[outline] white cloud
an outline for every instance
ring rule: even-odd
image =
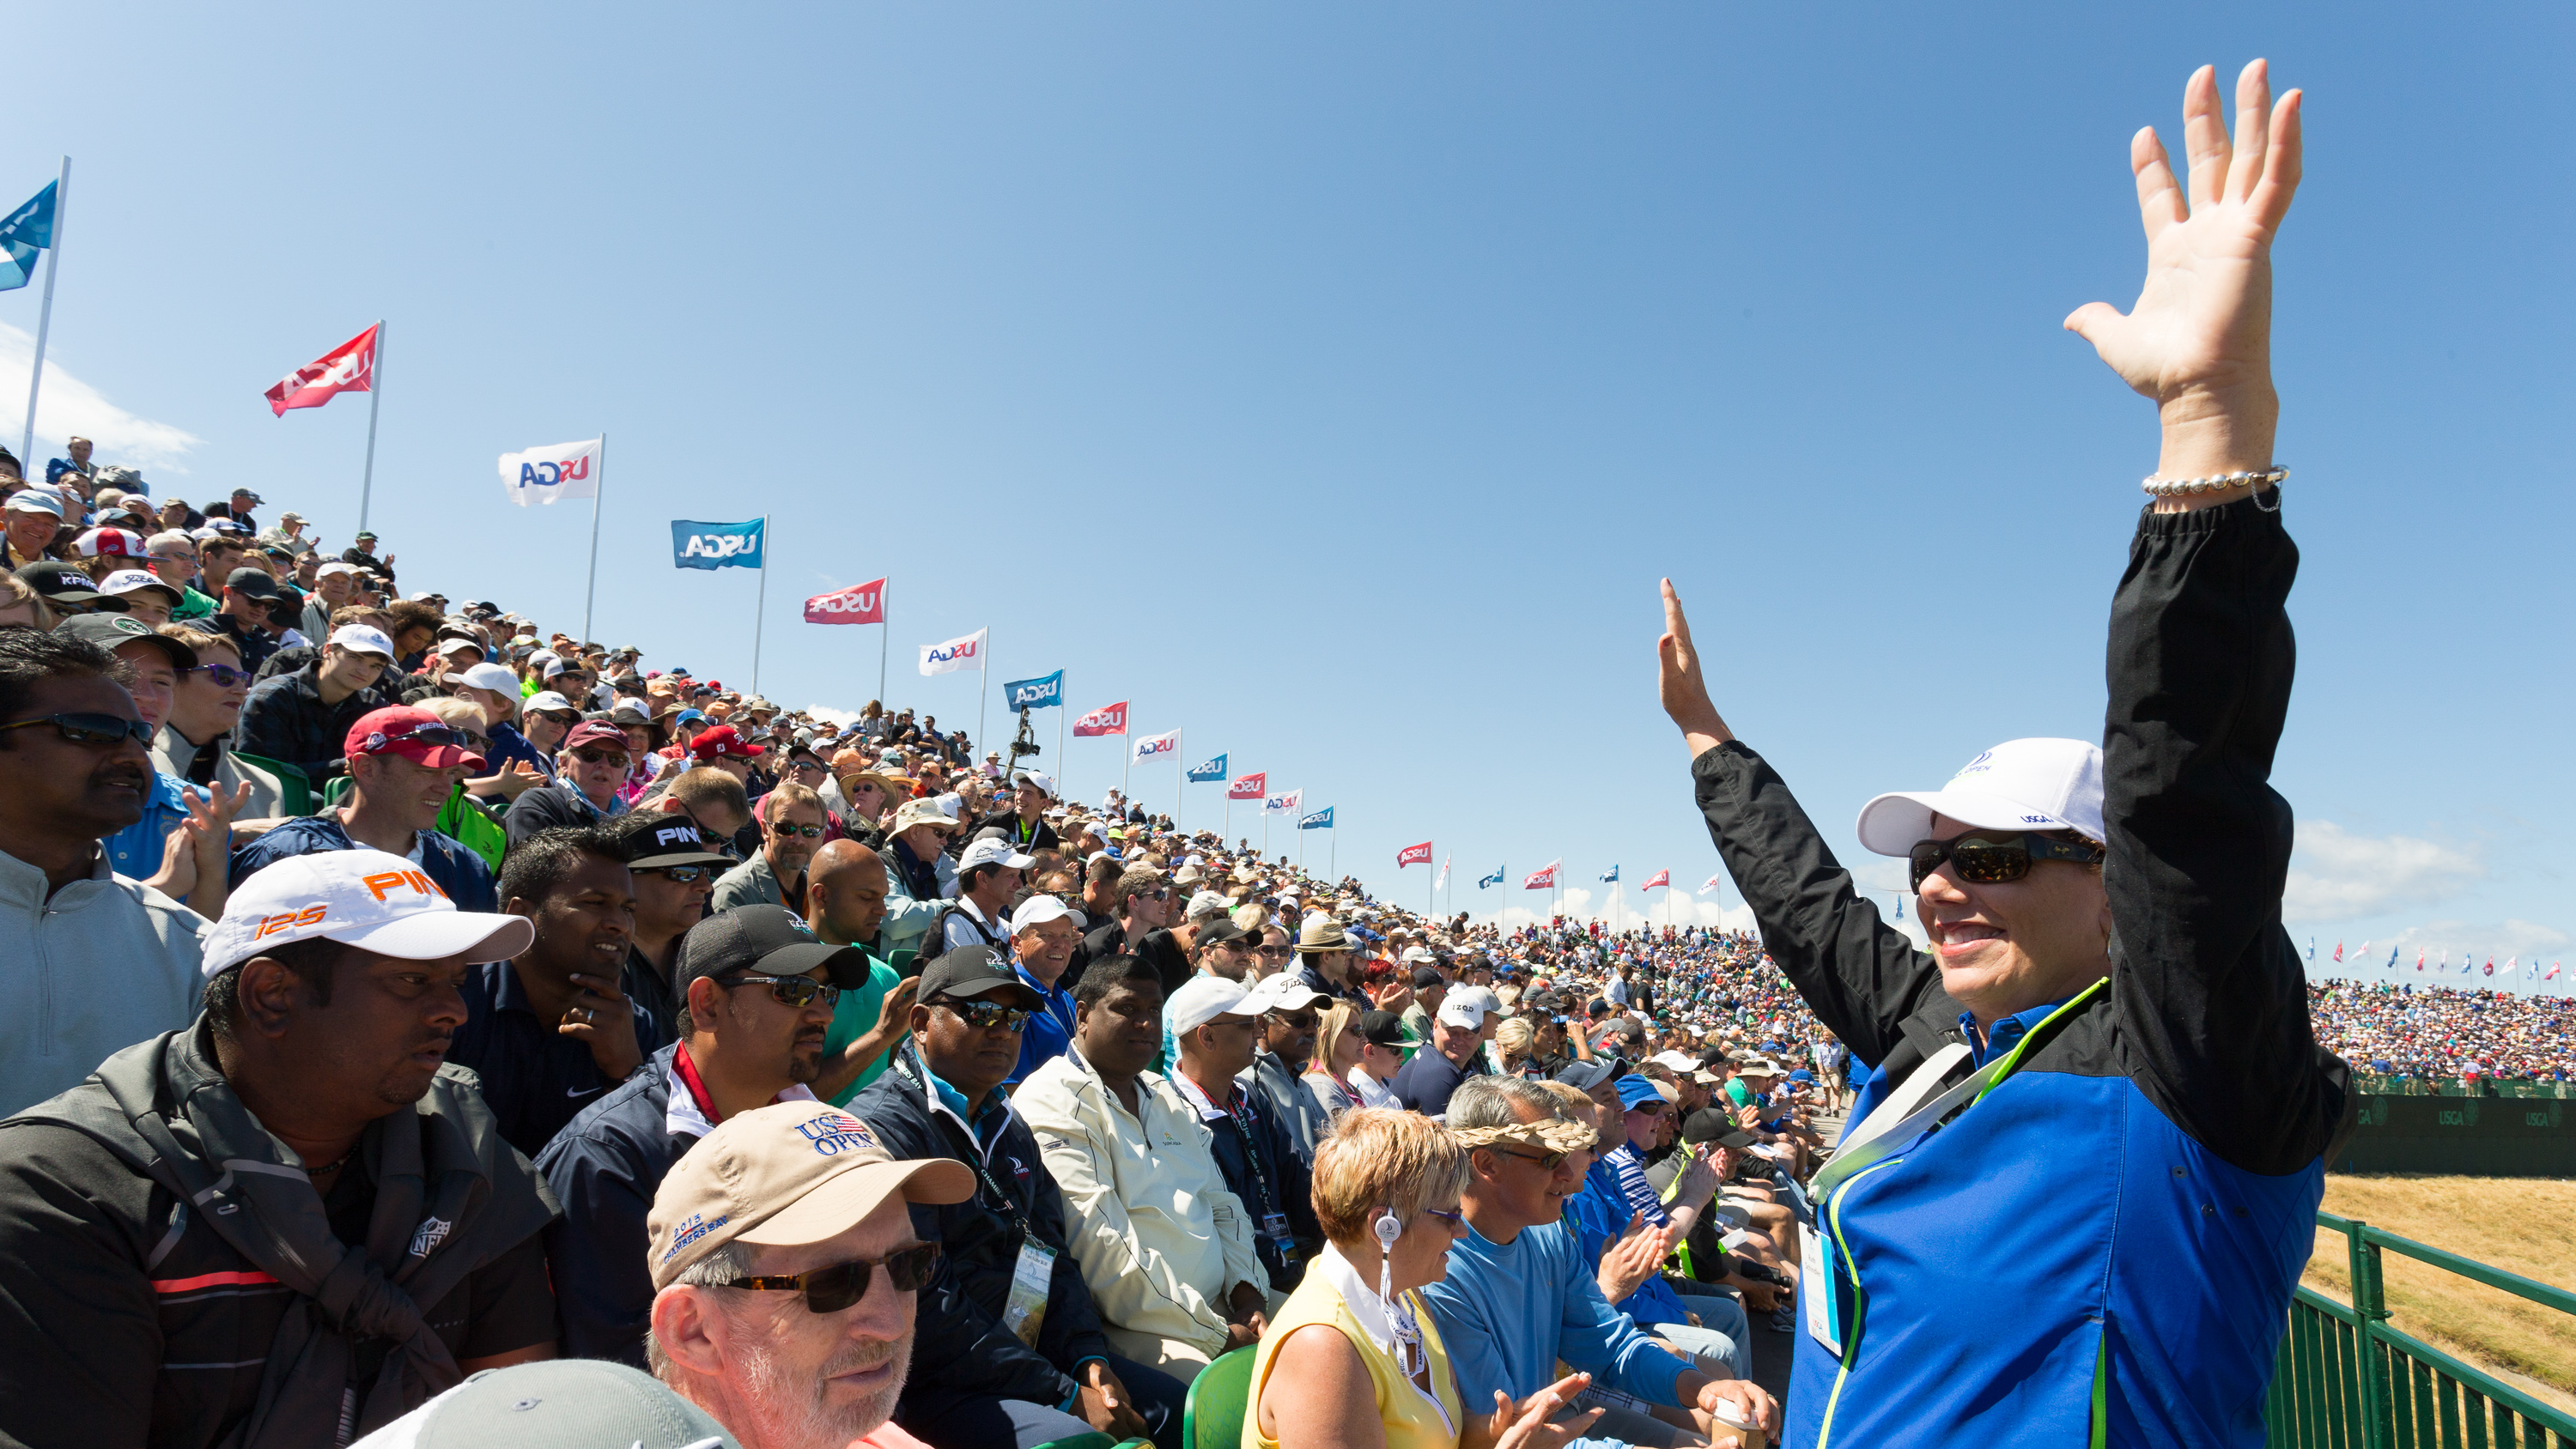
[[[95,460],[139,468],[148,486],[158,474],[185,475],[181,460],[204,441],[174,426],[141,418],[109,402],[95,387],[62,369],[57,357],[49,354],[37,412],[35,457],[24,461],[30,474],[40,477],[43,459],[60,455],[66,436],[88,436],[96,445]],[[14,452],[24,431],[25,403],[34,351],[34,336],[13,326],[0,323],[0,438]]]
[[[845,729],[859,719],[859,711],[816,704],[810,704],[804,707],[804,713],[815,719],[832,725],[837,729]]]
[[[2296,848],[2285,888],[2284,919],[2300,921],[2336,921],[2370,916],[2409,906],[2430,905],[2454,896],[2485,875],[2483,863],[2471,852],[2402,834],[2374,837],[2348,832],[2330,821],[2299,821]]]

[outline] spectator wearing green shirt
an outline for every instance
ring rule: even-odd
[[[868,956],[866,982],[840,981],[842,992],[825,1039],[822,1074],[813,1085],[818,1097],[844,1107],[887,1069],[893,1048],[904,1038],[918,974],[902,975],[875,954],[879,931],[885,918],[888,887],[884,866],[873,849],[845,839],[825,842],[806,865],[805,920],[820,942],[856,946]]]

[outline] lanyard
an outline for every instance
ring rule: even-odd
[[[1002,1212],[1009,1217],[1025,1242],[1035,1237],[1031,1225],[1021,1215],[1015,1203],[989,1173],[982,1159],[982,1143],[976,1139],[973,1127],[970,1123],[965,1126],[971,1147],[965,1160],[977,1178],[981,1190],[990,1192]],[[935,1089],[915,1074],[910,1057],[897,1054],[894,1068],[903,1073],[908,1081],[935,1096]]]

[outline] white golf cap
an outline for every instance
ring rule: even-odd
[[[357,566],[341,560],[335,560],[321,564],[316,571],[316,578],[337,575],[354,575],[360,572]]]
[[[1227,898],[1214,892],[1202,890],[1189,899],[1185,912],[1184,921],[1225,916],[1232,908],[1232,902]]]
[[[1013,777],[1014,785],[1024,782],[1034,786],[1050,799],[1061,799],[1060,790],[1052,777],[1044,773],[1035,771],[1020,771]]]
[[[1444,999],[1435,1019],[1438,1023],[1466,1030],[1482,1030],[1488,1011],[1488,1005],[1482,997],[1472,992],[1458,992]]]
[[[1164,1006],[1165,1019],[1176,1040],[1221,1015],[1252,1017],[1259,1015],[1262,1008],[1249,1003],[1250,993],[1242,983],[1218,976],[1200,975],[1193,977],[1167,999]]]
[[[395,657],[395,648],[391,640],[381,631],[370,626],[355,623],[339,626],[329,637],[328,644],[344,649],[376,654],[390,660]]]
[[[2031,738],[2008,741],[1979,754],[1938,791],[1883,793],[1862,807],[1856,829],[1863,848],[1881,855],[1905,857],[1915,843],[1930,838],[1932,817],[1937,814],[1976,829],[2026,831],[2072,830],[2095,842],[2103,842],[2104,755],[2097,745],[2072,739]]]
[[[517,676],[506,666],[487,662],[476,664],[451,677],[456,681],[470,687],[515,697],[520,686]]]
[[[1330,999],[1303,982],[1296,972],[1280,972],[1261,979],[1247,994],[1244,1004],[1245,1010],[1257,1013],[1294,1010]]]
[[[957,869],[962,873],[980,866],[998,865],[1013,869],[1026,869],[1035,863],[1034,857],[1016,852],[1006,839],[986,838],[975,841],[966,847],[959,860]]]
[[[1403,952],[1400,959],[1403,963],[1421,965],[1436,964],[1437,956],[1425,947],[1410,947]]]
[[[407,859],[376,850],[358,849],[290,857],[258,871],[231,891],[223,915],[206,934],[202,955],[203,970],[210,979],[279,945],[325,937],[376,955],[416,961],[469,955],[475,961],[506,960],[526,950],[533,940],[533,922],[521,916],[461,912],[430,878]]]
[[[185,601],[178,589],[147,570],[127,569],[109,573],[99,586],[100,592],[119,597],[148,590],[157,591],[168,597],[174,606]]]
[[[1070,917],[1075,913],[1057,896],[1045,894],[1033,894],[1010,916],[1009,933],[1016,936],[1043,924]]]
[[[579,708],[558,691],[547,690],[528,696],[522,704],[523,711],[575,711]],[[507,672],[505,666],[493,665],[489,667]],[[514,689],[518,687],[515,681],[510,687]]]

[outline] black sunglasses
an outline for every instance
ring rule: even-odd
[[[249,671],[225,665],[209,664],[195,666],[190,672],[200,674],[219,688],[229,688],[249,682],[254,678]]]
[[[837,1005],[840,989],[803,976],[748,975],[717,981],[718,985],[727,988],[755,985],[768,985],[774,999],[781,1004],[800,1009],[820,998],[823,1005],[829,1008]]]
[[[578,761],[588,764],[614,763],[622,767],[628,763],[628,756],[625,752],[584,748],[573,751],[574,756]]]
[[[879,1260],[855,1260],[794,1275],[755,1276],[730,1280],[724,1286],[740,1289],[802,1292],[808,1311],[819,1314],[837,1313],[855,1305],[866,1295],[874,1270],[882,1266],[891,1285],[897,1292],[917,1292],[928,1283],[942,1250],[937,1243],[925,1243],[891,1253]]]
[[[535,716],[569,727],[579,722],[580,714],[572,712],[537,711]]]
[[[645,873],[661,875],[676,883],[691,884],[710,877],[713,873],[710,867],[702,865],[686,865],[656,868],[648,868]]]
[[[1551,1151],[1536,1155],[1496,1147],[1491,1149],[1500,1155],[1539,1165],[1543,1171],[1554,1172],[1568,1159],[1569,1153],[1562,1151]]]
[[[968,1001],[962,1002],[942,998],[935,1003],[961,1018],[971,1027],[988,1030],[996,1026],[1015,1032],[1020,1030],[1033,1013],[1025,1009],[1006,1006],[995,1002]]]
[[[2069,861],[2084,864],[2099,864],[2107,857],[2105,847],[2088,842],[2068,843],[2030,832],[1999,836],[1968,834],[1947,841],[1925,840],[1917,842],[1909,852],[1911,887],[1918,891],[1923,881],[1945,863],[1953,864],[1961,881],[1978,884],[2008,883],[2025,877],[2034,859]]]
[[[142,721],[102,713],[75,712],[56,714],[0,725],[1,732],[51,723],[65,741],[85,746],[109,747],[129,738],[148,749],[155,735],[153,727]]]

